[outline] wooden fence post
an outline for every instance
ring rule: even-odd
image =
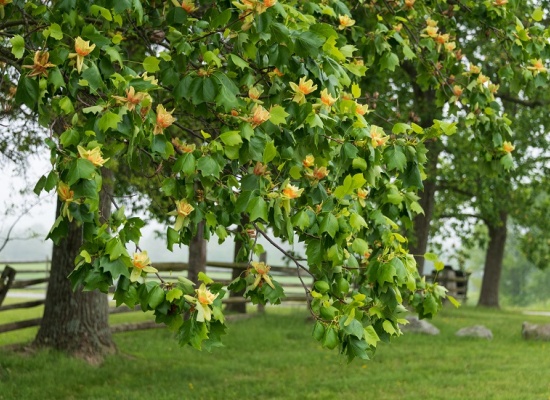
[[[6,266],[2,273],[0,280],[0,307],[3,302],[6,296],[6,295],[12,284],[16,273],[16,270],[10,267],[11,266]]]

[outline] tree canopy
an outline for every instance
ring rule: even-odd
[[[247,215],[245,229],[251,238],[243,245],[251,265],[231,286],[257,303],[279,304],[285,293],[266,265],[254,259],[262,250],[255,240],[259,236],[306,243],[306,261],[289,255],[301,275],[310,274],[315,282],[312,288],[304,286],[315,323],[313,336],[329,349],[337,348],[349,358],[368,358],[379,341],[400,335],[407,304],[425,318],[438,312],[446,289],[421,279],[402,231],[421,210],[417,194],[425,177],[426,144],[445,142],[440,138],[457,133],[457,118],[464,114],[485,157],[496,169],[508,166],[509,152],[502,147],[511,139],[510,122],[494,99],[499,86],[466,54],[471,33],[484,28],[487,38],[513,54],[517,63],[505,73],[521,85],[547,74],[540,52],[547,51],[540,8],[528,14],[529,25],[517,18],[522,1],[293,1],[259,0],[218,1],[62,0],[53,2],[4,0],[0,25],[4,40],[11,42],[11,53],[2,50],[0,57],[18,78],[14,104],[37,113],[39,123],[52,131],[46,142],[51,150],[52,171],[40,180],[35,191],[56,190],[64,206],[48,237],[58,242],[67,232],[70,220],[82,225],[84,241],[71,278],[75,288],[106,291],[116,282],[116,303],[154,311],[157,321],[178,330],[180,343],[208,349],[219,345],[225,329],[221,303],[225,288],[203,274],[198,289],[184,278],[172,282],[147,278],[155,274],[153,249],[140,249],[139,242],[144,221],[119,207],[107,221],[100,215],[99,194],[105,169],[145,177],[168,205],[163,212],[173,218],[166,234],[168,248],[189,243],[201,222],[205,223],[205,237],[226,240]],[[433,98],[421,110],[415,109],[423,95]]]

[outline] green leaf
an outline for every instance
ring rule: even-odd
[[[338,333],[336,329],[332,327],[331,327],[326,330],[325,335],[323,342],[323,346],[329,349],[333,349],[337,347],[339,343]]]
[[[393,126],[392,131],[394,134],[398,134],[405,133],[410,130],[411,130],[411,126],[407,124],[403,123],[398,123]]]
[[[275,158],[278,153],[274,143],[274,141],[271,141],[267,142],[266,147],[265,147],[262,159],[264,164],[266,164],[270,162]]]
[[[403,151],[401,146],[394,145],[387,148],[384,153],[384,158],[386,162],[388,170],[396,169],[400,171],[403,171],[407,161],[406,157]]]
[[[448,295],[447,298],[456,308],[458,308],[462,305],[461,304],[457,299],[452,296]]]
[[[377,279],[379,284],[382,285],[386,282],[391,283],[393,283],[394,279],[396,276],[396,270],[394,266],[390,263],[385,263],[380,265],[380,267],[378,271],[378,279]]]
[[[364,337],[366,342],[371,346],[376,347],[378,342],[380,341],[380,339],[377,333],[372,325],[368,325],[364,330]]]
[[[207,285],[210,284],[214,283],[214,281],[203,272],[199,272],[198,276],[198,280],[201,281]]]
[[[217,162],[211,157],[207,156],[204,156],[199,159],[197,167],[202,173],[205,176],[212,176],[218,179],[221,169]]]
[[[105,249],[105,253],[111,256],[108,258],[112,261],[113,261],[117,259],[123,255],[127,256],[127,252],[125,248],[121,242],[120,239],[115,237],[115,238],[110,239],[107,243]]]
[[[541,7],[538,7],[533,11],[532,16],[533,20],[537,21],[538,22],[542,21],[543,17],[544,17],[544,13]]]
[[[444,269],[445,266],[443,262],[438,260],[434,262],[434,268],[437,270],[435,271],[440,271]]]
[[[354,158],[352,162],[352,167],[363,171],[367,169],[367,163],[365,159],[361,158]]]
[[[38,80],[25,77],[22,77],[19,81],[15,97],[16,104],[24,104],[32,110],[36,109],[38,102],[39,91]]]
[[[105,272],[109,272],[113,280],[118,278],[122,275],[128,277],[130,277],[129,269],[127,265],[124,261],[124,257],[120,257],[113,261],[108,258],[110,257],[102,257],[100,261],[100,266]]]
[[[16,35],[10,39],[10,42],[12,46],[11,53],[18,59],[22,58],[25,50],[25,42],[23,37],[19,35]]]
[[[160,65],[160,60],[153,56],[149,56],[145,58],[143,62],[143,66],[146,72],[150,73],[154,73],[160,70],[159,63]]]
[[[391,321],[389,320],[385,320],[382,325],[384,330],[385,331],[391,335],[397,333]]]
[[[430,253],[428,252],[424,254],[424,256],[425,260],[429,261],[434,262],[438,260],[438,256],[434,253]]]
[[[104,132],[110,129],[116,130],[118,125],[122,120],[122,119],[119,115],[112,112],[107,112],[99,119],[98,124],[99,129]]]
[[[222,133],[219,137],[222,142],[228,146],[235,146],[243,143],[241,136],[239,131],[227,131],[229,132]]]
[[[332,213],[328,213],[323,219],[323,220],[320,225],[320,233],[324,233],[325,232],[329,234],[333,239],[339,229],[339,225],[338,220]]]
[[[260,218],[267,222],[269,221],[268,216],[268,205],[265,200],[261,197],[254,197],[250,202],[247,207],[247,211],[249,214],[249,218],[251,222],[252,222]]]
[[[52,23],[49,28],[43,31],[43,35],[47,38],[50,36],[55,39],[58,40],[62,40],[64,35],[60,25],[56,23]]]
[[[80,179],[91,179],[95,173],[95,167],[89,160],[80,158],[73,162],[71,166],[67,175],[67,183],[70,187],[72,185]]]
[[[316,57],[319,53],[319,48],[323,45],[326,40],[326,38],[315,33],[309,31],[307,32],[303,32],[296,37],[295,42],[295,51],[298,56],[305,57]]]
[[[358,230],[362,227],[368,227],[368,226],[364,218],[357,213],[352,213],[350,217],[350,226],[356,230]]]
[[[395,70],[395,67],[399,65],[399,60],[398,56],[394,53],[388,51],[383,54],[380,60],[380,70],[381,72],[387,69],[388,70],[392,72],[396,71]]]
[[[172,302],[175,300],[180,299],[183,295],[183,291],[178,288],[174,288],[172,289],[166,293],[166,300],[170,302]]]
[[[247,68],[250,68],[249,63],[244,60],[238,56],[234,54],[230,54],[230,58],[231,60],[235,65],[243,70]]]
[[[87,81],[89,87],[94,91],[95,91],[104,85],[101,76],[100,72],[95,63],[92,63],[82,74],[82,78]]]
[[[276,125],[279,125],[286,124],[286,119],[289,115],[282,106],[275,106],[270,109],[270,116],[269,121]]]
[[[181,155],[176,162],[173,167],[173,172],[182,172],[186,175],[192,175],[195,171],[195,167],[196,161],[194,155],[191,153],[186,153]]]
[[[149,295],[147,301],[148,305],[153,309],[155,309],[160,305],[161,305],[165,298],[165,293],[163,289],[158,286],[158,284],[156,284],[149,293]]]
[[[350,323],[342,330],[349,335],[355,336],[359,339],[362,339],[364,334],[364,329],[361,323],[356,319],[352,319]]]
[[[63,147],[67,147],[73,145],[78,145],[80,142],[80,136],[78,131],[74,129],[71,128],[62,133],[60,137],[60,141]]]

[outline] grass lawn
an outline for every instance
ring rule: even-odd
[[[310,399],[520,399],[550,399],[550,343],[522,341],[520,333],[522,320],[538,323],[550,323],[550,317],[524,316],[518,312],[480,310],[466,307],[458,310],[445,310],[433,323],[441,329],[441,335],[433,337],[408,334],[389,345],[382,345],[374,359],[368,362],[359,360],[349,364],[337,352],[322,349],[311,337],[312,324],[303,308],[268,308],[266,314],[230,323],[225,347],[210,353],[196,351],[190,348],[179,348],[171,333],[163,329],[122,333],[115,335],[120,354],[108,358],[102,366],[95,367],[55,352],[41,352],[37,354],[23,354],[0,349],[0,399]],[[454,333],[458,328],[482,323],[492,330],[495,337],[492,341],[468,338],[455,338]],[[0,334],[0,344],[5,343]]]

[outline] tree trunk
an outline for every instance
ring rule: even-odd
[[[108,296],[98,291],[84,292],[79,289],[73,292],[70,280],[66,277],[74,270],[74,260],[82,243],[82,227],[73,221],[70,225],[67,237],[61,240],[60,244],[53,247],[50,278],[47,291],[43,316],[40,328],[33,344],[40,347],[49,347],[66,352],[72,355],[86,359],[89,363],[100,363],[105,355],[114,352],[115,348],[108,321],[109,313]],[[100,195],[102,219],[108,219],[110,212],[110,204],[112,192],[111,171],[103,170],[104,185]],[[56,217],[60,214],[62,203],[58,200],[57,204]]]
[[[205,225],[204,220],[198,224],[197,228],[197,232],[191,241],[189,246],[188,271],[188,279],[196,283],[198,282],[198,276],[199,272],[206,272],[206,266],[207,242],[204,238],[204,231]]]
[[[435,142],[425,144],[428,150],[428,159],[426,167],[427,178],[424,182],[424,187],[423,191],[419,191],[420,198],[418,202],[424,211],[424,214],[419,214],[413,219],[414,231],[414,236],[409,247],[410,253],[414,255],[417,263],[417,268],[420,275],[424,274],[424,259],[423,255],[426,253],[435,203],[436,181],[437,168],[438,158],[441,151],[441,146]]]
[[[478,306],[499,308],[499,288],[507,234],[507,214],[504,212],[500,212],[500,224],[491,224],[488,226],[489,232],[489,244],[487,250],[483,277],[480,296]]]

